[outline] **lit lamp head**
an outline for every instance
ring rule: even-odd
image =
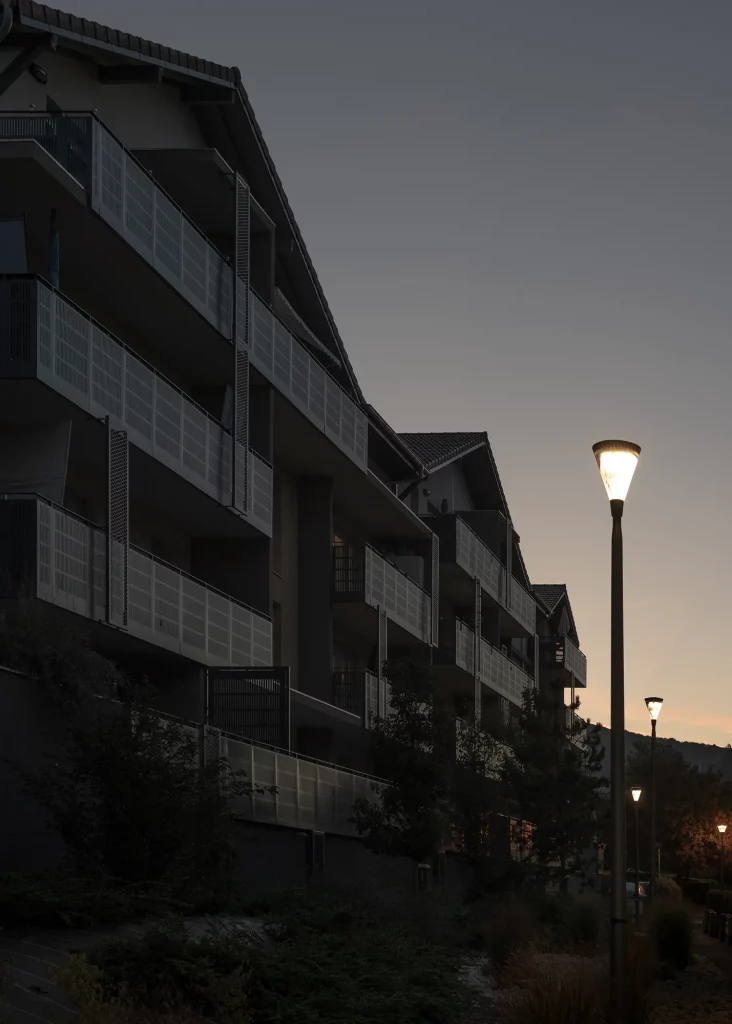
[[[642,791],[640,788],[633,788],[631,791],[632,797],[634,802],[637,804],[640,799]]]
[[[663,698],[657,697],[646,697],[645,702],[652,720],[657,722],[663,705]]]
[[[634,443],[616,440],[608,440],[593,444],[593,450],[613,511],[621,512],[632,479],[639,460],[641,448]]]
[[[720,824],[717,827],[720,834],[724,834],[725,833],[727,829],[727,825]]]

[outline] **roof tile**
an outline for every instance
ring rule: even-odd
[[[424,465],[426,469],[433,469],[438,466],[449,462],[476,447],[487,440],[485,433],[475,432],[445,432],[441,433],[403,433],[399,435]]]

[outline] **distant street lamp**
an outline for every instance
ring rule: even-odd
[[[639,459],[640,449],[636,444],[617,440],[600,442],[592,446],[610,502],[612,521],[611,562],[611,784],[613,860],[611,876],[612,895],[610,975],[612,1015],[612,1024],[625,1024],[626,920],[626,864],[627,856],[625,768],[623,585],[623,561],[622,518],[626,496]]]
[[[635,807],[635,926],[637,931],[639,927],[640,911],[640,855],[639,832],[639,802],[642,791],[640,788],[633,788],[631,792]]]
[[[720,836],[720,885],[722,893],[724,892],[725,878],[724,862],[725,844],[725,835],[727,828],[727,824],[721,824],[717,826]]]
[[[652,726],[651,747],[651,789],[650,828],[651,848],[650,883],[649,896],[652,904],[655,897],[656,887],[657,856],[656,835],[656,799],[655,766],[656,724],[663,705],[663,698],[657,697],[647,697],[645,702],[651,717]]]

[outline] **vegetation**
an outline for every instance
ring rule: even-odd
[[[214,931],[201,940],[192,940],[178,923],[153,929],[141,938],[108,945],[85,957],[78,957],[59,979],[78,1007],[81,1024],[104,1022],[217,1020],[217,1024],[343,1024],[344,1020],[356,1024],[458,1024],[464,1004],[457,973],[458,950],[452,930],[422,907],[381,905],[370,897],[346,898],[304,892],[284,894],[258,906],[268,921],[268,942],[256,942],[234,929]]]
[[[598,728],[578,723],[572,728],[568,743],[564,738],[564,720],[558,717],[552,703],[537,690],[526,690],[518,725],[511,737],[511,757],[506,760],[503,771],[503,782],[516,808],[516,814],[531,822],[530,849],[533,864],[541,882],[555,882],[565,889],[569,875],[576,869],[581,855],[595,840],[598,816],[602,813],[603,792],[606,782],[599,774],[603,756]]]
[[[685,970],[691,962],[692,948],[692,922],[685,907],[669,904],[661,904],[653,913],[650,931],[659,961],[677,971]]]
[[[719,835],[716,824],[732,820],[732,783],[725,780],[721,772],[710,769],[703,771],[686,761],[681,753],[671,745],[658,741],[656,752],[657,840],[660,844],[665,870],[681,879],[717,877],[719,869]],[[650,793],[650,745],[647,740],[635,744],[627,762],[627,777]],[[650,848],[649,815],[641,813],[639,818],[641,851]]]

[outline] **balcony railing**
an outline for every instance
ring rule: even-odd
[[[478,578],[484,591],[489,594],[501,605],[505,608],[533,635],[536,630],[536,605],[534,599],[515,577],[509,575],[499,559],[460,517],[455,518],[456,563],[472,578]]]
[[[337,599],[360,599],[373,608],[382,608],[391,620],[425,643],[431,643],[431,597],[404,573],[367,544],[354,545],[336,545],[334,549],[334,591]]]
[[[564,636],[564,653],[565,669],[574,675],[577,685],[587,686],[587,660],[585,655],[574,643],[568,636]]]
[[[251,307],[251,334],[250,357],[253,364],[322,432],[362,469],[367,470],[368,420],[362,411],[319,363],[260,299],[252,292],[250,297]]]
[[[232,338],[232,270],[227,261],[157,184],[141,164],[92,113],[57,113],[21,111],[0,113],[0,140],[35,140],[91,195],[91,207],[209,322],[227,339]]]
[[[232,436],[225,428],[89,316],[41,280],[31,277],[0,279],[0,324],[8,336],[0,336],[0,375],[36,377],[97,419],[109,416],[114,427],[126,429],[131,442],[224,505],[232,505]],[[248,453],[249,480],[248,519],[270,537],[272,532],[272,467],[250,449]]]
[[[367,728],[375,717],[384,717],[386,709],[386,683],[382,680],[380,693],[380,680],[375,674],[365,670],[334,671],[334,705],[361,718]]]
[[[521,669],[485,640],[481,638],[479,675],[480,679],[494,691],[520,707],[525,689],[534,689],[535,682]],[[472,675],[474,674],[474,658],[475,646],[474,631],[460,620],[456,618],[455,649],[456,664]]]
[[[236,797],[234,811],[256,822],[351,836],[357,834],[351,819],[355,802],[360,798],[375,802],[384,782],[361,773],[276,749],[250,743],[235,737],[207,729],[206,746],[207,754],[226,758],[232,771],[244,771],[253,791],[251,796]]]
[[[269,618],[137,548],[128,549],[128,633],[205,665],[272,665],[272,625]],[[6,495],[0,505],[0,514],[17,513],[11,521],[5,516],[0,547],[2,578],[14,580],[18,589],[29,584],[36,597],[90,619],[105,620],[107,612],[107,537],[103,530],[37,496]]]

